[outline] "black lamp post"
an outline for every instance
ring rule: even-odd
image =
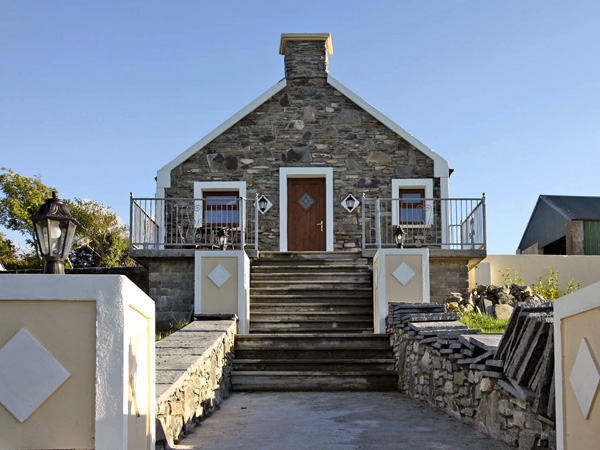
[[[398,248],[403,248],[404,242],[405,233],[404,229],[399,226],[397,226],[394,232],[394,237]]]
[[[228,233],[227,231],[223,229],[219,229],[217,232],[217,237],[220,249],[223,250],[227,249]]]
[[[48,199],[40,207],[37,213],[30,217],[34,225],[35,235],[43,258],[46,262],[44,270],[44,274],[64,274],[64,263],[68,256],[76,227],[79,223],[72,217],[67,207],[62,200],[58,199],[57,191],[53,191],[52,198]]]

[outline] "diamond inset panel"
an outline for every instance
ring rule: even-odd
[[[585,338],[583,338],[569,379],[571,386],[572,386],[579,405],[586,420],[589,415],[595,395],[597,389],[600,382],[600,373],[596,365],[590,348]]]
[[[0,402],[22,423],[66,381],[70,374],[26,329],[22,328],[0,351]]]
[[[402,285],[405,285],[414,277],[415,273],[404,261],[395,270],[392,274]]]
[[[298,201],[300,204],[305,210],[309,208],[314,202],[314,201],[306,192]]]
[[[207,277],[219,288],[224,284],[231,278],[231,274],[219,263]]]

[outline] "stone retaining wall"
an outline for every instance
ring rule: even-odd
[[[451,346],[456,344],[444,345],[445,341],[456,342],[458,333],[450,338],[450,326],[446,323],[446,331],[436,335],[433,322],[423,322],[424,318],[420,317],[418,325],[411,328],[407,322],[398,318],[403,315],[394,309],[397,304],[391,304],[387,326],[397,363],[399,391],[411,397],[425,402],[444,411],[449,415],[511,445],[526,449],[555,448],[555,424],[553,420],[534,411],[534,401],[517,398],[514,391],[509,393],[510,380],[503,380],[502,368],[497,366],[493,350],[484,353],[491,353],[489,364],[483,358],[471,358],[478,364],[465,364],[465,356],[457,354]],[[463,335],[463,340],[468,342],[471,336],[484,336],[486,335]],[[415,329],[428,329],[425,333],[416,332]]]
[[[430,258],[429,262],[430,276],[430,302],[435,303],[445,303],[448,292],[455,292],[460,293],[465,296],[468,292],[468,266],[469,258]]]
[[[234,346],[234,337],[237,331],[237,318],[224,320],[203,320],[193,322],[186,327],[156,343],[156,450],[167,450],[180,441],[185,435],[190,433],[201,420],[210,415],[231,392],[231,376]]]
[[[156,318],[157,324],[168,323],[174,323],[191,320],[194,312],[194,256],[188,257],[161,258],[151,259],[147,262],[149,275],[149,295],[156,301]]]

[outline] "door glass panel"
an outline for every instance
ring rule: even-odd
[[[302,207],[306,210],[314,203],[314,201],[306,192],[298,201]]]

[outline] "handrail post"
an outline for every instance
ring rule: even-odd
[[[366,207],[365,203],[366,195],[363,191],[361,203],[362,223],[362,249],[365,250],[366,248],[366,238],[365,229],[366,225],[365,218],[365,211]]]
[[[130,217],[129,238],[129,250],[131,251],[133,247],[132,248],[133,236],[133,203],[134,201],[133,192],[130,192]]]
[[[486,204],[486,195],[484,191],[482,198],[483,214],[483,236],[484,250],[488,251],[487,250],[487,231]]]
[[[258,206],[258,202],[259,196],[257,192],[255,195],[255,212],[254,210],[255,216],[254,226],[255,228],[254,232],[255,236],[254,247],[256,251],[257,253],[258,251],[258,235],[259,237],[258,228],[258,219],[259,215]]]
[[[246,225],[245,221],[246,215],[246,199],[240,196],[239,200],[240,204],[241,214],[239,214],[238,219],[241,224],[241,231],[240,240],[241,250],[244,251],[245,243]]]
[[[380,201],[379,196],[378,198],[376,198],[375,212],[376,220],[375,222],[376,226],[376,239],[377,249],[381,248],[380,224]]]

